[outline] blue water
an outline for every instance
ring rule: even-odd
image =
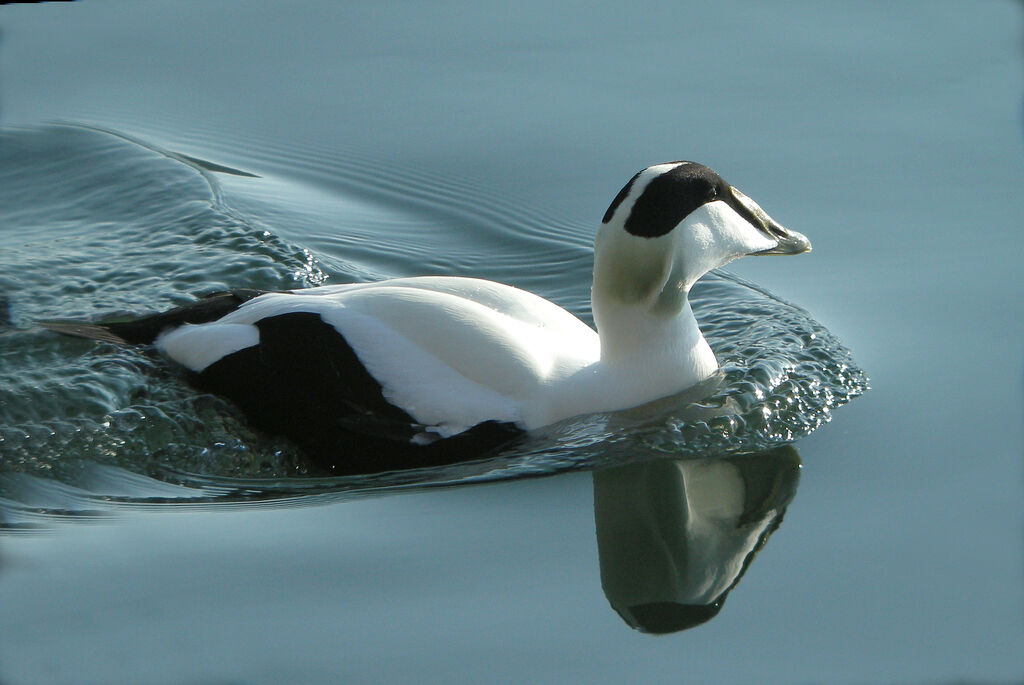
[[[87,3],[0,8],[0,291],[10,324],[0,332],[0,509],[9,533],[0,538],[0,682],[614,682],[1021,682],[1024,628],[1021,259],[1020,10],[1013,3],[837,6],[659,5],[617,10],[562,3],[491,10],[454,3],[391,8],[237,3],[125,7]],[[812,255],[781,260],[741,260],[702,284],[694,305],[726,371],[701,404],[684,397],[653,414],[575,421],[496,461],[351,481],[311,478],[290,447],[249,431],[228,404],[192,392],[151,356],[44,334],[34,321],[161,308],[225,286],[291,288],[400,275],[446,273],[492,278],[539,292],[587,318],[592,231],[615,191],[641,166],[678,157],[703,160],[815,244]],[[725,588],[728,600],[700,625],[659,638],[635,631],[621,613],[666,568],[675,568],[677,590],[699,602]],[[674,563],[640,544],[659,534]],[[646,555],[642,566],[622,560],[623,542]]]

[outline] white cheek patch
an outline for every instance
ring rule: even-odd
[[[714,236],[711,229],[705,224],[695,224],[692,228],[692,237],[695,247],[700,250],[707,251],[712,250],[714,243]]]
[[[732,207],[721,201],[716,201],[706,205],[709,216],[716,225],[717,240],[722,256],[729,259],[761,251],[772,249],[777,246],[777,241],[766,235],[756,228],[746,219],[738,214]]]
[[[192,371],[198,373],[228,355],[259,344],[259,331],[256,326],[248,324],[216,323],[204,324],[187,324],[159,336],[155,342],[156,348],[163,354]]]

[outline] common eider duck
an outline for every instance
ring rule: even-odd
[[[691,286],[706,272],[745,255],[795,255],[812,249],[805,236],[782,227],[754,202],[705,165],[680,160],[651,166],[635,174],[616,196],[605,213],[595,238],[592,301],[596,331],[568,311],[537,295],[497,282],[463,277],[414,277],[277,292],[237,290],[215,294],[188,305],[129,321],[98,323],[51,322],[43,325],[60,333],[131,345],[149,345],[180,366],[194,387],[233,400],[254,426],[290,438],[318,464],[336,472],[367,472],[473,459],[525,432],[574,416],[632,408],[677,393],[709,377],[719,366],[687,302]]]

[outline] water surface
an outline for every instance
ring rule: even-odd
[[[421,682],[1021,682],[1024,633],[1021,352],[1024,316],[1020,296],[1020,10],[1010,2],[760,6],[729,2],[602,9],[562,2],[494,10],[452,2],[390,7],[234,3],[124,7],[93,2],[0,8],[0,171],[0,291],[11,326],[0,332],[0,392],[4,431],[2,508],[20,534],[0,537],[0,682],[9,683],[414,681]],[[594,425],[577,425],[555,439],[536,479],[526,454],[433,477],[266,492],[266,479],[304,481],[287,451],[245,431],[227,406],[191,392],[146,355],[56,338],[31,327],[35,320],[167,307],[219,286],[296,287],[418,273],[483,276],[537,291],[587,318],[590,240],[609,199],[637,168],[679,157],[703,161],[814,243],[813,254],[786,260],[742,260],[704,284],[703,317],[735,391],[752,376],[780,395],[814,400],[765,423],[704,424],[720,455],[676,465],[627,450],[608,482],[587,450],[605,443]],[[639,631],[634,608],[655,596],[618,586],[606,523],[633,501],[636,520],[664,521],[681,569],[675,598],[708,608],[726,587],[728,599],[689,629],[658,637]],[[830,353],[800,380],[826,373],[826,388],[857,388],[860,378],[831,365],[839,345],[871,376],[872,390],[850,402],[800,383],[787,390],[772,365],[801,346],[798,324]],[[702,423],[670,411],[627,431],[644,451],[684,450]],[[761,316],[766,308],[792,316],[748,332],[762,347],[735,333],[744,311]],[[661,465],[656,496],[603,496],[640,489],[644,463]],[[645,518],[643,504],[661,497],[675,514]],[[653,554],[644,566],[652,588],[666,583]],[[706,492],[725,504],[715,516],[701,506]],[[794,438],[796,454],[762,451]]]

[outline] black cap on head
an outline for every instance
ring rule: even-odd
[[[635,200],[624,223],[625,230],[634,236],[646,238],[660,237],[670,232],[693,211],[705,204],[715,201],[722,201],[728,205],[755,228],[773,239],[785,238],[788,232],[776,224],[759,208],[755,211],[741,201],[739,193],[715,171],[704,165],[695,162],[679,161],[666,163],[677,165],[651,179]],[[636,174],[619,192],[604,215],[602,223],[607,223],[626,199],[636,181],[642,175],[643,171]]]
[[[717,199],[730,200],[729,184],[710,168],[699,163],[680,161],[674,167],[652,179],[636,199],[624,224],[626,231],[639,237],[651,238],[667,234],[689,214],[702,205]],[[607,223],[628,195],[641,171],[620,191],[605,214],[603,222]]]

